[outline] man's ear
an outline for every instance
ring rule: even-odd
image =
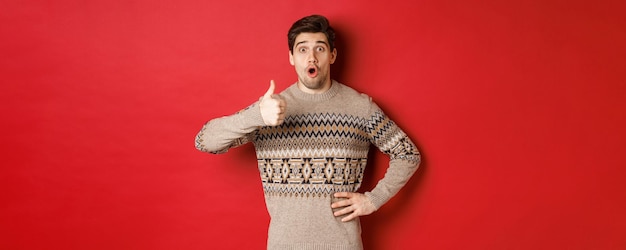
[[[335,48],[333,48],[333,50],[331,54],[330,64],[333,64],[335,62],[337,55],[337,49]]]
[[[292,51],[290,49],[289,51],[289,60],[291,65],[294,66],[295,66],[293,55]]]

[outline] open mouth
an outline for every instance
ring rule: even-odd
[[[317,76],[318,72],[317,68],[313,66],[311,66],[307,68],[307,72],[309,77],[313,77],[312,78]]]

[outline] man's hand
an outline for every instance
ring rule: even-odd
[[[334,193],[334,197],[339,198],[347,198],[345,199],[331,204],[331,208],[339,208],[343,207],[343,209],[334,212],[334,216],[341,216],[347,214],[349,214],[345,217],[341,219],[344,223],[360,216],[368,215],[376,211],[375,207],[366,195],[360,193],[342,192]]]
[[[261,115],[265,124],[269,126],[276,126],[280,125],[284,122],[286,103],[279,95],[274,94],[275,84],[273,80],[270,81],[270,86],[266,93],[261,97],[259,105],[261,111]]]

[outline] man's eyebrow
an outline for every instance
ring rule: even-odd
[[[319,40],[315,42],[316,44],[320,43],[325,45],[328,46],[328,43],[327,42],[322,40]],[[307,43],[310,41],[301,41],[295,44],[295,46],[297,46],[301,44]]]

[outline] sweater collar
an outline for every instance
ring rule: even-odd
[[[298,88],[297,83],[293,84],[289,89],[290,91],[296,98],[309,101],[325,101],[329,100],[336,95],[339,91],[341,87],[339,82],[332,80],[331,86],[326,92],[317,94],[312,94],[304,92]]]

